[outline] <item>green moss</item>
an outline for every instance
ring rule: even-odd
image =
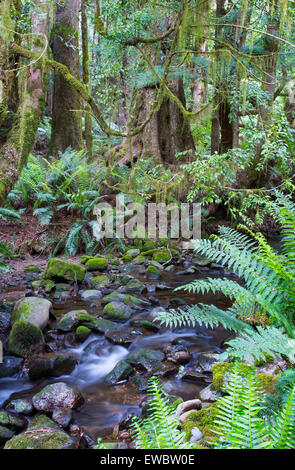
[[[143,245],[143,250],[146,251],[153,250],[157,248],[157,243],[153,240],[146,240]]]
[[[76,329],[75,334],[77,338],[79,341],[83,341],[86,340],[91,333],[91,331],[88,327],[81,325]]]
[[[140,255],[136,256],[133,260],[133,263],[136,264],[144,264],[146,260],[144,256]]]
[[[86,269],[89,271],[103,271],[107,268],[108,264],[108,261],[104,258],[95,258],[88,260],[86,263]]]
[[[153,258],[154,260],[159,262],[160,263],[164,263],[170,260],[171,256],[168,250],[159,250],[161,251],[157,251],[153,254]]]
[[[69,281],[83,281],[85,276],[85,268],[72,262],[57,258],[51,258],[48,263],[44,274],[44,278],[49,279],[62,278]]]
[[[233,364],[229,363],[217,363],[212,366],[212,371],[213,377],[212,388],[213,388],[218,391],[222,391],[223,389],[224,379],[226,374],[230,373],[233,367]],[[251,370],[252,370],[252,366],[246,365],[248,364],[241,363],[240,365],[242,372],[244,369],[245,373],[245,374]]]
[[[29,267],[25,267],[24,270],[25,272],[29,272],[40,273],[41,271],[42,270],[38,267],[34,266],[27,266]]]
[[[9,338],[8,350],[10,354],[22,357],[26,357],[28,354],[32,346],[38,344],[45,342],[43,336],[41,329],[34,325],[28,322],[21,320],[17,320],[14,324],[11,330]]]
[[[81,264],[84,264],[88,261],[94,258],[93,256],[89,256],[85,255],[83,256],[82,256],[80,260]]]
[[[104,275],[98,275],[100,276],[96,276],[92,278],[91,277],[90,283],[92,287],[96,287],[107,286],[110,284],[110,281],[108,277]]]
[[[128,254],[125,254],[122,258],[123,261],[128,262],[132,261],[132,259],[133,259],[131,255],[127,253]]]
[[[256,382],[259,387],[267,394],[271,394],[275,392],[275,388],[277,383],[278,376],[275,376],[261,373],[256,375]]]
[[[260,367],[266,365],[266,364],[270,364],[274,362],[274,357],[269,354],[265,352],[263,352],[265,356],[265,359],[255,359],[254,364],[256,367]]]
[[[214,434],[213,431],[215,418],[216,420],[217,409],[215,404],[213,404],[203,408],[200,410],[193,411],[189,415],[185,421],[182,426],[183,431],[185,432],[186,440],[190,440],[192,434],[190,430],[194,427],[196,427],[202,432],[203,436],[202,440],[205,445],[211,443],[214,438]],[[216,440],[216,434],[215,437]]]

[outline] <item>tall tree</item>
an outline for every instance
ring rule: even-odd
[[[83,145],[82,138],[82,109],[81,96],[75,88],[69,87],[63,76],[59,72],[55,71],[54,77],[53,103],[51,140],[49,148],[49,154],[56,155],[58,151],[63,151],[69,146],[75,149],[81,149]],[[55,23],[52,29],[51,38],[51,47],[54,60],[66,66],[70,72],[75,78],[80,79],[79,44],[79,17],[81,0],[66,0],[62,2],[57,2],[56,9]]]
[[[6,120],[7,129],[5,126],[2,144],[0,151],[0,202],[1,204],[19,177],[20,172],[27,161],[28,156],[34,144],[35,136],[44,112],[47,71],[44,64],[48,41],[48,10],[47,0],[37,0],[31,14],[31,50],[35,57],[29,65],[23,66],[19,61],[18,55],[10,56],[10,44],[16,38],[16,46],[21,35],[18,31],[17,22],[22,6],[20,1],[6,0],[1,4],[1,29],[0,44],[1,54],[0,65],[1,69],[0,78],[3,90],[2,103],[2,115],[5,119],[7,115],[11,116],[11,110],[14,118]]]

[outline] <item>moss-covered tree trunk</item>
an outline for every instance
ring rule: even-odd
[[[83,145],[82,138],[82,106],[81,97],[76,89],[69,87],[63,76],[59,72],[55,71],[54,78],[53,105],[51,142],[49,148],[49,155],[57,155],[59,151],[63,151],[70,146],[74,149],[81,149]],[[62,64],[66,65],[73,76],[80,79],[79,48],[79,20],[80,4],[81,0],[64,0],[66,1],[57,3],[55,23],[52,30],[51,41],[51,47],[54,60]]]
[[[82,64],[83,78],[83,82],[88,91],[91,92],[90,80],[89,63],[89,57],[88,34],[88,24],[86,11],[87,5],[87,0],[82,0],[81,7],[81,20],[82,42]],[[91,110],[90,106],[86,102],[84,115],[85,129],[85,142],[88,155],[90,158],[92,155],[92,123]]]
[[[141,133],[131,138],[123,139],[122,144],[115,148],[110,154],[114,158],[122,163],[146,157],[152,157],[158,162],[166,165],[178,163],[176,156],[179,152],[192,151],[195,149],[193,140],[188,121],[184,117],[177,104],[168,97],[164,97],[163,101],[158,112],[153,114],[150,120]],[[155,98],[155,91],[152,87],[139,89],[135,102],[136,103],[132,112],[132,118],[129,124],[130,131],[140,123],[144,122],[151,110],[151,106]],[[169,83],[170,90],[176,95],[185,107],[185,97],[182,79],[179,79]]]
[[[37,130],[43,115],[45,102],[46,73],[42,58],[46,55],[48,32],[48,19],[47,0],[41,0],[35,6],[32,12],[32,39],[31,50],[39,54],[40,59],[33,62],[24,68],[20,66],[16,57],[8,62],[13,64],[7,72],[7,55],[9,48],[9,44],[13,39],[9,37],[1,41],[1,57],[0,61],[5,80],[6,90],[9,94],[9,100],[5,99],[8,111],[10,106],[15,107],[15,114],[5,130],[0,151],[0,204],[3,202],[17,180],[22,169],[34,144]],[[8,15],[10,19],[17,17],[15,7],[16,3],[6,1],[6,6],[9,10]],[[4,15],[0,16],[5,23],[4,28],[7,24]],[[17,80],[18,75],[20,83],[19,88]],[[12,27],[11,21],[9,27],[10,31]],[[12,28],[17,28],[15,23]]]

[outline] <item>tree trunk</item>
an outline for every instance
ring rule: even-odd
[[[36,133],[43,115],[45,103],[46,73],[42,66],[42,58],[26,69],[22,76],[22,80],[26,84],[19,98],[18,107],[5,140],[0,151],[0,205],[4,201],[7,195],[17,180],[22,169],[27,162],[28,156],[34,144]],[[34,40],[31,47],[32,51],[37,52],[41,56],[45,53],[44,49],[46,45],[45,39],[41,40],[42,35],[47,38],[48,36],[48,25],[47,0],[41,0],[35,5],[32,15],[32,32],[38,34],[38,38]],[[16,77],[12,74],[12,82],[16,87]],[[14,98],[17,99],[17,90],[14,90]],[[3,50],[1,50],[1,57],[3,63]],[[16,69],[20,66],[14,62]]]
[[[167,165],[173,165],[178,164],[178,160],[174,157],[180,152],[196,150],[194,144],[189,125],[175,102],[164,96],[162,104],[158,112],[153,115],[150,121],[141,133],[130,139],[124,139],[122,143],[111,152],[112,158],[116,158],[122,163],[146,157],[152,157],[158,162]],[[141,88],[136,99],[136,103],[132,121],[128,127],[132,129],[145,120],[150,111],[151,103],[153,101],[155,92],[153,88]],[[169,88],[185,106],[185,99],[183,85],[182,79],[180,79],[168,84]]]
[[[86,11],[87,4],[87,0],[82,0],[81,7],[81,20],[82,42],[82,51],[83,55],[82,60],[83,78],[83,82],[89,92],[91,92],[90,87],[89,58],[88,33],[88,27]],[[91,110],[90,105],[86,102],[84,115],[85,129],[85,140],[87,152],[89,157],[93,156],[92,155],[92,123]]]
[[[54,79],[52,126],[51,140],[49,148],[49,155],[57,155],[58,151],[63,151],[69,146],[75,149],[80,149],[83,147],[82,136],[82,113],[81,98],[78,92],[73,88],[69,86],[60,73],[55,71]],[[56,18],[51,37],[51,47],[54,60],[62,64],[66,65],[73,76],[80,79],[79,50],[79,16],[80,0],[67,0],[64,2],[58,3],[56,9]]]

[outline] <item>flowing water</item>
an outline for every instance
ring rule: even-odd
[[[9,400],[17,398],[31,397],[47,384],[62,381],[72,385],[76,385],[82,392],[85,398],[85,402],[73,415],[74,423],[84,427],[87,434],[95,441],[98,436],[110,439],[115,424],[131,415],[140,415],[142,402],[145,395],[138,392],[137,386],[131,381],[115,385],[108,385],[104,383],[104,378],[120,360],[124,359],[131,351],[141,348],[157,349],[162,350],[164,346],[172,343],[184,345],[188,348],[191,354],[190,362],[184,367],[193,369],[200,351],[221,352],[224,340],[228,338],[228,334],[222,328],[210,329],[200,327],[192,329],[184,328],[172,331],[166,328],[161,328],[157,333],[144,330],[143,334],[138,335],[129,348],[111,343],[102,335],[93,333],[86,341],[79,345],[71,344],[71,334],[67,334],[65,351],[77,357],[79,362],[71,374],[53,379],[46,378],[32,382],[27,375],[10,378],[0,379],[0,408]],[[181,291],[173,292],[174,288],[192,281],[197,278],[224,276],[219,270],[201,270],[198,274],[188,275],[164,272],[161,281],[152,281],[140,276],[136,271],[132,273],[147,285],[147,293],[140,297],[149,299],[152,295],[153,300],[157,299],[159,305],[165,308],[169,305],[175,306],[184,301],[190,304],[198,302],[213,303],[223,308],[226,307],[226,301],[222,296],[212,295],[199,296]],[[187,399],[197,397],[200,390],[209,384],[205,382],[192,382],[173,376],[163,379],[164,386],[168,393]],[[98,304],[82,302],[80,298],[75,298],[68,301],[54,302],[54,314],[57,318],[68,311],[82,308],[97,313]],[[143,316],[158,308],[154,305],[139,315]]]

